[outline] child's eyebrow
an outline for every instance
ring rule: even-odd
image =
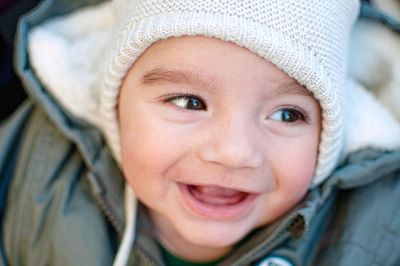
[[[198,73],[188,70],[169,69],[164,67],[160,67],[153,69],[146,73],[142,78],[141,83],[149,85],[155,85],[163,83],[173,83],[177,84],[181,83],[186,84],[198,86],[205,88],[215,88],[215,81],[212,77],[202,78]]]
[[[297,94],[301,95],[315,99],[313,93],[309,91],[306,87],[298,83],[296,80],[293,79],[287,82],[284,82],[275,87],[274,86],[268,94],[272,96],[284,95]]]
[[[216,81],[211,77],[204,78],[196,72],[189,70],[170,69],[165,67],[157,67],[145,73],[142,78],[141,83],[147,85],[156,85],[164,83],[185,84],[196,86],[199,86],[203,88],[215,89]],[[273,86],[265,86],[265,88],[268,88],[268,96],[277,96],[282,95],[297,94],[302,95],[308,97],[314,98],[313,94],[302,85],[300,85],[296,80],[292,79],[290,81],[284,82],[276,82],[280,84]]]

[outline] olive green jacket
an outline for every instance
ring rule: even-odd
[[[92,4],[99,1],[46,0],[36,9],[22,18],[18,30],[16,66],[30,99],[17,110],[13,116],[0,127],[0,222],[1,226],[0,265],[112,265],[124,228],[123,193],[123,177],[99,131],[87,123],[70,116],[41,85],[30,65],[26,50],[26,35],[29,30],[49,17],[65,14],[84,5]],[[236,249],[222,261],[222,265],[400,265],[400,151],[382,152],[371,149],[366,149],[350,155],[323,184],[309,191],[305,199],[278,221],[254,232],[241,242]],[[163,265],[161,254],[153,234],[153,229],[144,207],[140,206],[136,241],[129,260],[129,265]]]

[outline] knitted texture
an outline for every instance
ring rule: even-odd
[[[341,98],[345,77],[348,40],[352,26],[358,13],[358,0],[267,0],[177,0],[115,0],[114,7],[117,21],[114,26],[110,46],[110,54],[106,54],[106,67],[100,89],[100,125],[117,161],[120,161],[121,152],[117,114],[117,99],[122,82],[128,71],[140,55],[154,42],[171,37],[203,35],[234,43],[249,50],[271,62],[307,88],[319,102],[322,110],[322,129],[318,160],[313,185],[317,185],[327,177],[338,162],[343,144],[342,102]]]

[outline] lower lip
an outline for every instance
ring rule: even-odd
[[[180,189],[184,204],[194,213],[199,216],[206,218],[220,220],[232,220],[239,219],[243,217],[249,213],[254,207],[257,196],[256,194],[249,194],[242,200],[236,204],[224,205],[214,205],[202,202],[195,198],[190,191],[188,185],[182,184],[178,184],[179,189]]]

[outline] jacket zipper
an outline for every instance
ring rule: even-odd
[[[104,192],[93,173],[89,172],[88,175],[89,180],[92,186],[93,192],[96,200],[99,205],[102,212],[118,233],[120,238],[122,238],[124,231],[124,226],[117,217],[117,216],[104,196]],[[132,247],[145,258],[149,265],[157,265],[155,261],[152,256],[136,245]]]
[[[107,219],[115,229],[118,233],[121,238],[123,234],[123,229],[124,227],[122,223],[117,217],[117,216],[104,196],[104,193],[97,179],[93,173],[89,172],[87,176],[91,185],[96,200],[99,205],[101,210]]]
[[[95,198],[99,204],[100,206],[100,208],[107,219],[117,231],[120,237],[122,237],[123,233],[123,226],[121,222],[120,223],[116,217],[116,215],[105,198],[100,194],[95,194]]]

